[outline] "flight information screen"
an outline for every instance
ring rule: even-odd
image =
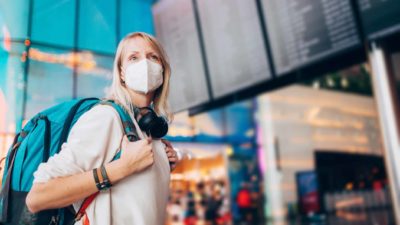
[[[400,0],[357,0],[359,10],[363,28],[366,36],[371,39],[378,38],[390,34],[394,32],[400,32]]]
[[[267,80],[271,78],[271,74],[268,62],[265,43],[262,34],[260,21],[255,0],[198,0],[197,2],[200,21],[209,71],[212,89],[214,97],[220,97],[251,86]]]
[[[175,112],[208,102],[210,98],[208,90],[205,71],[201,53],[200,43],[194,13],[193,5],[191,0],[163,0],[153,6],[153,15],[157,39],[160,41],[169,56],[172,72],[170,83],[170,102],[172,110]]]
[[[278,75],[282,75],[295,70],[303,66],[334,55],[336,53],[361,44],[350,0],[261,0],[262,6],[267,28],[268,36],[275,68]]]

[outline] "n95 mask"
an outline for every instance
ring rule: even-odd
[[[147,93],[155,90],[162,85],[163,81],[163,69],[161,65],[157,63],[151,61],[147,59],[144,59],[138,62],[130,64],[126,69],[125,74],[125,82],[128,87],[135,91],[141,92],[147,94]]]

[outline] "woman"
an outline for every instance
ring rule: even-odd
[[[167,201],[169,193],[170,170],[174,168],[177,162],[177,155],[169,142],[151,137],[141,130],[134,118],[140,119],[143,110],[133,110],[143,107],[153,106],[156,113],[170,119],[172,115],[168,112],[167,101],[170,73],[170,68],[163,50],[159,43],[152,37],[144,33],[133,33],[126,36],[119,44],[114,62],[113,81],[109,97],[129,111],[139,136],[141,140],[134,142],[129,142],[123,132],[123,128],[118,113],[111,106],[105,105],[96,106],[81,116],[70,132],[67,142],[63,144],[61,152],[50,159],[47,163],[41,164],[36,172],[33,186],[27,197],[26,203],[31,212],[37,212],[46,209],[65,207],[72,204],[77,212],[84,198],[98,191],[95,174],[96,168],[104,168],[112,187],[101,192],[89,206],[84,217],[75,224],[108,225],[151,225],[164,224]],[[119,159],[111,161],[120,149],[122,153]]]

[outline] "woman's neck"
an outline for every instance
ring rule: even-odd
[[[132,102],[135,106],[140,107],[148,107],[151,103],[153,99],[154,93],[155,92],[150,92],[146,94],[133,91],[128,89],[129,94]]]

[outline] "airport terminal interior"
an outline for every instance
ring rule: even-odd
[[[2,175],[14,137],[34,115],[50,107],[66,101],[90,97],[105,98],[112,82],[114,57],[119,41],[131,32],[145,32],[157,38],[163,46],[168,56],[172,71],[170,83],[169,103],[174,115],[166,137],[179,152],[182,158],[171,177],[165,225],[317,225],[400,225],[400,0],[124,0],[0,0],[0,165]]]

